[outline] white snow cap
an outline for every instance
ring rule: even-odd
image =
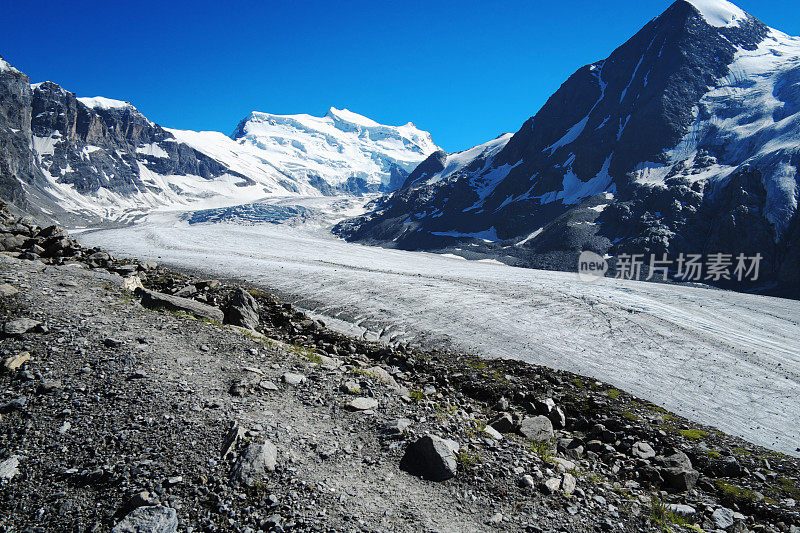
[[[345,109],[338,109],[334,107],[331,107],[326,114],[328,117],[350,123],[367,127],[376,127],[381,125],[375,121],[364,116]]]
[[[740,23],[748,18],[748,14],[744,11],[732,3],[725,0],[685,0],[694,6],[701,14],[709,25],[716,27],[730,27],[739,26]]]
[[[13,67],[0,56],[0,72],[10,71],[13,72],[19,73],[20,71]]]
[[[84,97],[76,98],[83,104],[90,108],[107,110],[112,109],[117,109],[129,107],[134,107],[129,102],[121,101],[98,96],[90,98]]]

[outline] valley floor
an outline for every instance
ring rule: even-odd
[[[490,358],[511,358],[592,376],[689,418],[781,452],[799,455],[800,436],[800,302],[700,288],[606,279],[593,283],[580,282],[575,274],[529,270],[432,254],[383,249],[346,243],[329,235],[328,221],[297,224],[188,224],[169,214],[158,214],[128,228],[89,232],[79,236],[85,244],[101,246],[113,252],[254,283],[275,291],[298,306],[324,318],[332,327],[371,338],[431,346],[444,345]]]

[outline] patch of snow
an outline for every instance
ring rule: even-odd
[[[98,96],[99,97],[80,97],[76,99],[91,109],[97,109],[106,110],[133,107],[129,102],[121,101]]]
[[[160,158],[169,158],[169,154],[162,148],[156,143],[149,143],[136,148],[137,153],[148,155]]]
[[[544,228],[539,228],[520,241],[514,245],[519,246],[523,245],[537,237],[542,233],[543,229]]]
[[[482,240],[486,242],[495,242],[500,240],[494,227],[490,227],[489,229],[473,233],[463,233],[455,231],[441,232],[430,232],[432,235],[454,237],[459,237],[474,238]]]

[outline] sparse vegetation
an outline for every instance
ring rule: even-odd
[[[695,429],[683,429],[678,432],[685,438],[692,440],[699,440],[707,437],[708,433],[704,431]]]

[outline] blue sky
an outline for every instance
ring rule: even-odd
[[[344,107],[389,125],[411,121],[432,133],[436,142],[448,151],[463,150],[507,131],[516,131],[576,68],[604,57],[671,4],[669,0],[570,1],[438,2],[412,0],[256,2],[165,1],[67,2],[27,0],[3,2],[0,54],[36,81],[52,80],[80,96],[103,96],[130,101],[153,121],[176,128],[230,132],[251,109],[282,114],[307,113],[321,116],[330,106]],[[741,1],[737,4],[769,25],[800,36],[800,3],[796,0]]]

